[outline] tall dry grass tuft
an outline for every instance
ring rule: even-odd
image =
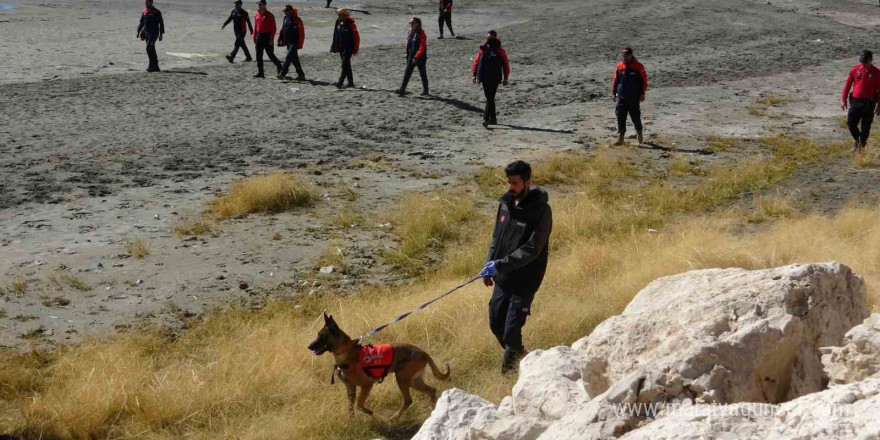
[[[413,275],[424,272],[427,254],[431,251],[441,251],[443,243],[461,238],[467,231],[466,223],[477,217],[476,192],[455,193],[448,191],[438,191],[425,194],[413,192],[404,195],[396,212],[391,215],[392,232],[401,239],[397,249],[387,251],[385,255],[386,261],[401,270]]]
[[[142,259],[150,254],[150,249],[149,245],[146,241],[139,237],[136,237],[132,240],[126,242],[125,247],[126,251],[134,258],[138,259]]]
[[[210,207],[209,211],[216,219],[226,219],[254,213],[275,213],[311,204],[315,196],[312,188],[299,177],[285,173],[274,173],[242,180],[233,185],[228,194],[220,197]]]

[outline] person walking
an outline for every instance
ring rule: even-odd
[[[222,30],[230,23],[232,23],[235,37],[234,50],[225,58],[232,64],[237,53],[241,49],[245,56],[245,62],[251,62],[252,58],[245,42],[245,37],[249,31],[253,35],[253,28],[247,11],[242,8],[242,0],[235,0],[234,4],[234,8],[227,19],[221,27]]]
[[[276,25],[274,16],[266,7],[266,0],[257,0],[258,10],[255,15],[253,36],[256,48],[256,57],[258,72],[253,76],[256,78],[264,78],[263,57],[264,52],[280,73],[282,68],[281,63],[275,55],[273,47],[273,42],[276,31]]]
[[[278,38],[278,46],[286,46],[287,50],[287,54],[280,73],[278,75],[278,79],[287,80],[292,79],[286,76],[292,63],[297,73],[296,81],[305,81],[305,76],[298,55],[298,50],[302,49],[305,39],[305,30],[304,25],[301,19],[298,15],[298,9],[286,4],[284,10],[285,16],[281,31]]]
[[[625,47],[621,50],[622,60],[616,67],[612,82],[612,99],[616,104],[616,114],[618,126],[618,137],[616,145],[623,145],[625,136],[627,115],[629,115],[636,130],[639,145],[643,142],[643,128],[641,118],[640,103],[644,102],[648,85],[648,79],[645,67],[634,57],[631,47]]]
[[[495,30],[489,30],[485,43],[480,48],[473,62],[472,68],[473,82],[482,84],[486,101],[486,106],[482,125],[486,127],[491,124],[497,124],[497,119],[495,98],[499,84],[507,86],[510,72],[509,62],[506,52],[501,46],[501,41]]]
[[[552,213],[547,192],[538,186],[531,185],[531,167],[527,162],[515,161],[505,168],[509,190],[500,198],[492,239],[487,256],[487,262],[481,272],[485,286],[494,288],[489,304],[489,321],[490,329],[504,350],[504,354],[501,369],[502,374],[517,370],[519,361],[526,353],[522,339],[522,328],[531,312],[531,305],[545,275],[549,253],[549,240],[552,230]]]
[[[403,80],[401,87],[397,91],[398,96],[404,96],[406,93],[406,89],[414,69],[417,67],[420,73],[423,89],[422,96],[429,96],[428,80],[426,69],[427,52],[426,47],[427,37],[422,27],[422,22],[420,18],[416,17],[412,17],[409,22],[410,28],[406,41],[406,48],[407,64]]]
[[[351,59],[359,50],[360,38],[355,22],[348,9],[342,8],[337,11],[337,19],[335,24],[333,38],[331,48],[331,53],[339,53],[341,61],[341,72],[339,80],[335,84],[337,88],[342,88],[345,80],[347,79],[348,83],[346,87],[350,88],[354,87],[353,74],[351,64]]]
[[[877,106],[877,102],[880,97],[880,69],[873,65],[873,53],[869,50],[863,50],[859,55],[859,64],[852,67],[847,77],[841,98],[842,102],[841,107],[845,112],[848,107],[847,123],[851,134],[854,139],[854,146],[851,152],[864,153],[870,133],[872,123],[875,115],[880,115],[880,107]]]
[[[155,46],[157,41],[162,41],[165,31],[163,18],[161,13],[153,4],[153,0],[145,0],[145,8],[142,12],[137,30],[137,37],[146,42],[146,50],[148,58],[148,72],[157,72],[160,70],[158,64],[158,58]]]
[[[451,35],[454,39],[455,34],[452,28],[452,10],[453,0],[439,0],[439,12],[438,21],[440,34],[438,39],[444,39],[444,24],[448,27]]]

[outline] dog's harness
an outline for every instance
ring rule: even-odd
[[[394,359],[394,353],[391,344],[384,344],[376,345],[370,344],[361,346],[355,342],[355,348],[358,349],[357,360],[357,364],[361,365],[366,374],[381,383],[389,373],[391,365]],[[331,379],[331,385],[335,383],[335,375],[342,371],[349,371],[350,364],[336,364]]]

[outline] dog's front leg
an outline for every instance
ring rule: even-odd
[[[365,407],[365,403],[373,386],[373,382],[368,382],[361,387],[361,391],[358,397],[357,402],[357,408],[361,411],[369,415],[373,415],[373,411]]]
[[[356,396],[356,386],[352,384],[345,382],[346,389],[348,401],[348,409],[350,413],[353,412]]]

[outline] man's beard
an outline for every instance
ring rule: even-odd
[[[526,192],[526,188],[525,188],[520,192],[518,193],[512,190],[509,190],[508,193],[509,194],[513,195],[514,198],[518,200],[522,200]]]

